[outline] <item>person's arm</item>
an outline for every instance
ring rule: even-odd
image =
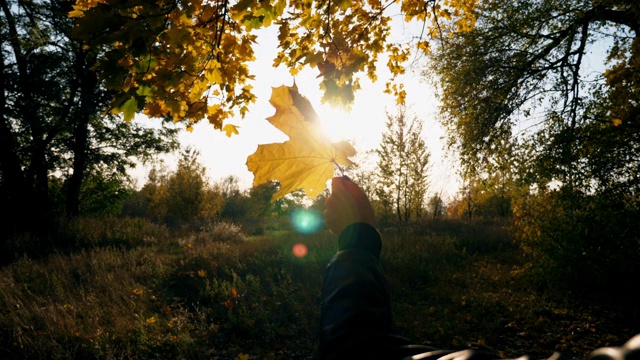
[[[393,333],[389,293],[384,275],[379,262],[379,257],[382,246],[381,236],[377,229],[373,209],[366,195],[356,184],[346,178],[334,178],[332,182],[332,193],[325,203],[325,220],[328,227],[334,234],[338,235],[338,251],[331,260],[326,269],[322,293],[320,348],[320,359],[388,359],[397,357],[390,354],[410,342],[397,336]]]
[[[341,248],[331,260],[326,270],[322,293],[320,351],[320,359],[371,359],[381,354],[382,349],[388,341],[387,336],[393,333],[388,289],[376,255],[364,244],[380,242],[378,233],[371,225],[364,223],[353,223],[344,230],[352,236],[341,235],[341,239],[356,244],[349,248]]]

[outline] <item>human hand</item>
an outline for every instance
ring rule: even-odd
[[[376,226],[375,216],[370,201],[367,196],[358,185],[346,177],[334,177],[332,180],[330,196],[326,199],[324,212],[325,222],[330,231],[334,234],[339,236],[342,231],[350,224],[361,222]]]

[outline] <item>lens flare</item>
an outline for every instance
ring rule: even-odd
[[[301,243],[297,243],[292,247],[292,251],[293,255],[297,257],[297,258],[301,258],[305,257],[308,253],[308,249],[306,245]]]
[[[320,228],[322,224],[322,217],[316,212],[311,210],[305,209],[295,210],[291,215],[291,222],[295,230],[301,233],[307,234],[311,234],[317,232]]]

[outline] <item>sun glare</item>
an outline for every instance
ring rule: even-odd
[[[321,121],[324,131],[331,141],[348,141],[353,142],[358,152],[375,148],[377,147],[380,141],[382,133],[385,127],[386,116],[384,103],[376,98],[372,98],[367,101],[363,101],[354,105],[350,111],[324,104],[316,110]]]
[[[352,125],[349,123],[353,120],[350,117],[350,113],[342,109],[332,108],[329,106],[323,106],[318,112],[322,125],[322,127],[326,135],[333,141],[340,141],[354,139],[354,135],[352,132]]]

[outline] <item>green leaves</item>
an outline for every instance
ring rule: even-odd
[[[121,108],[113,109],[117,112],[122,112],[124,117],[124,120],[128,122],[134,118],[135,114],[139,109],[137,100],[135,98],[131,98],[125,102],[122,106]]]

